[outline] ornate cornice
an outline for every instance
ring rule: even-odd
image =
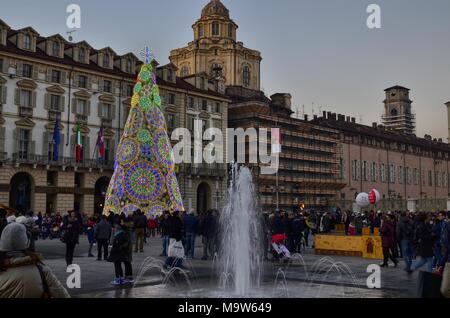
[[[78,98],[87,99],[89,99],[91,96],[91,94],[87,92],[89,91],[84,90],[80,90],[80,91],[75,92],[73,95]]]
[[[104,137],[109,138],[113,138],[115,134],[113,130],[109,128],[105,128],[103,133],[104,135]]]
[[[103,102],[110,103],[115,103],[115,99],[112,95],[106,94],[99,96],[99,100]]]
[[[45,125],[45,129],[48,131],[53,132],[54,129],[54,125],[55,126],[53,122],[50,122]],[[64,129],[64,127],[60,121],[59,123],[59,129],[62,130]]]
[[[61,87],[57,85],[54,85],[46,88],[47,92],[53,93],[56,94],[63,95],[65,92],[65,90]]]
[[[30,89],[34,90],[35,89],[37,88],[37,83],[32,80],[27,79],[23,79],[23,80],[18,81],[16,85],[21,88]]]
[[[21,118],[15,122],[16,126],[20,127],[29,128],[33,128],[36,124],[29,118]]]
[[[199,114],[199,118],[204,119],[208,119],[210,118],[210,114],[206,112],[202,112]]]
[[[86,135],[90,133],[90,130],[86,125],[82,124],[80,126],[80,131],[82,135]],[[77,126],[75,124],[72,129],[72,130],[75,134],[77,130]]]

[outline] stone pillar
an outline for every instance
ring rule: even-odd
[[[9,204],[9,192],[0,192],[0,204],[2,204],[6,206],[10,205]]]
[[[46,193],[35,193],[34,198],[34,212],[36,213],[40,212],[44,214],[46,211]]]
[[[90,195],[86,194],[82,196],[84,197],[83,198],[82,203],[80,209],[82,214],[83,213],[87,213],[88,216],[92,216],[94,212],[94,195]]]
[[[56,206],[55,208],[57,212],[63,213],[74,209],[74,194],[58,193],[56,197]],[[74,172],[59,171],[57,177],[57,187],[66,188],[74,188]]]
[[[56,207],[56,212],[64,213],[70,210],[74,210],[74,194],[65,194],[59,193],[57,194]]]

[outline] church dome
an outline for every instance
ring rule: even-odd
[[[220,0],[211,0],[202,10],[201,18],[202,17],[203,18],[209,16],[217,15],[229,18],[229,10],[222,4]]]

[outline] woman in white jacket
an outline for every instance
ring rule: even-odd
[[[39,255],[31,251],[27,251],[28,240],[25,225],[18,223],[11,223],[5,227],[0,239],[0,298],[70,298],[68,293],[48,267],[44,265]]]

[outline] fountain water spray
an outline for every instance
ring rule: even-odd
[[[250,170],[244,166],[239,167],[235,164],[232,164],[231,181],[228,193],[228,202],[220,216],[220,238],[221,242],[220,257],[220,263],[223,277],[233,277],[234,291],[237,296],[246,297],[253,288],[260,286],[263,265],[262,256],[261,216],[257,208],[255,187],[252,181],[252,175]]]

